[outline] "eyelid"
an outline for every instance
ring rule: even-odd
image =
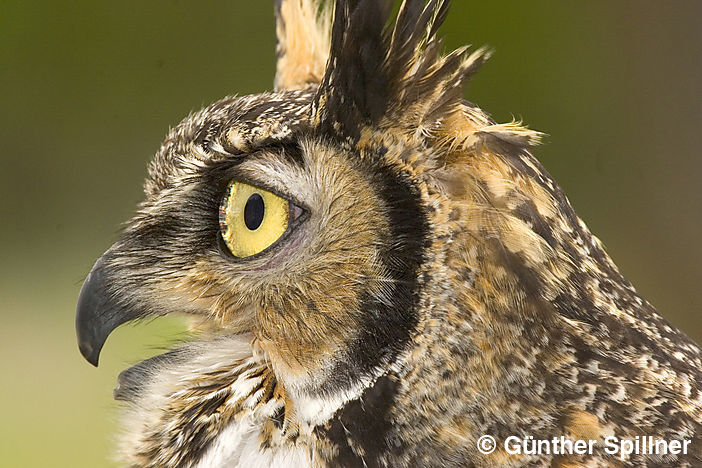
[[[241,172],[241,170],[233,170],[225,180],[220,198],[221,199],[226,195],[226,191],[231,183],[236,182],[241,182],[271,193],[290,202],[304,211],[305,213],[310,211],[306,204],[300,201],[294,196],[278,188],[267,183],[254,178],[249,177]]]

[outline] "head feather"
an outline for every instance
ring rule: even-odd
[[[313,105],[313,120],[320,130],[356,142],[365,128],[398,129],[402,132],[430,136],[441,133],[441,125],[446,117],[460,110],[464,105],[462,94],[465,82],[489,56],[487,49],[479,49],[470,55],[467,48],[462,48],[445,56],[441,55],[441,42],[436,33],[447,15],[449,0],[404,0],[394,23],[389,27],[392,2],[375,0],[336,0],[330,55],[325,73]]]
[[[276,50],[277,57],[275,83],[275,90],[295,90],[318,86],[321,81],[325,71],[325,66],[329,53],[331,25],[331,4],[320,3],[315,0],[276,0],[275,7],[277,45]]]

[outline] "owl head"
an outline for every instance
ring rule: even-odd
[[[666,321],[634,290],[573,210],[560,188],[529,152],[540,136],[515,123],[499,124],[462,98],[464,84],[489,55],[486,50],[459,49],[444,56],[436,33],[447,13],[448,0],[404,0],[393,21],[391,0],[337,0],[333,9],[309,0],[278,0],[276,92],[223,99],[187,118],[171,131],[149,167],[144,200],[116,243],[97,260],[80,293],[76,322],[79,348],[94,366],[108,334],[125,322],[176,313],[191,317],[195,336],[189,342],[122,372],[115,396],[130,406],[122,453],[130,466],[497,466],[571,462],[571,458],[511,458],[507,451],[480,452],[482,434],[505,438],[516,433],[544,440],[568,437],[593,441],[614,433],[631,439],[647,426],[669,440],[700,430],[700,348]],[[601,452],[585,462],[608,465],[613,456]],[[699,453],[675,460],[690,466],[699,466]]]
[[[139,319],[176,313],[192,316],[195,330],[205,336],[247,335],[291,394],[332,394],[355,388],[389,368],[415,337],[418,325],[450,289],[445,282],[466,271],[446,258],[468,207],[486,205],[484,184],[465,161],[472,155],[496,151],[519,159],[539,136],[513,123],[500,125],[462,98],[464,84],[488,56],[488,51],[462,48],[443,56],[436,34],[447,12],[448,0],[404,0],[395,21],[389,21],[392,1],[338,0],[333,10],[309,0],[277,1],[277,68],[274,92],[223,99],[188,117],[171,131],[149,167],[144,200],[116,243],[97,260],[80,293],[76,323],[80,351],[95,366],[107,336],[119,325]]]

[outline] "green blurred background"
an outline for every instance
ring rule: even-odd
[[[0,450],[3,466],[107,467],[116,418],[111,393],[118,371],[148,355],[183,330],[175,319],[119,330],[107,341],[99,370],[91,367],[78,355],[72,317],[81,282],[96,258],[115,240],[121,222],[128,219],[140,197],[145,165],[167,131],[189,112],[231,93],[246,94],[270,89],[274,70],[273,1],[72,1],[0,1],[0,213],[3,221],[0,231],[0,360],[3,377],[0,386]],[[467,43],[492,45],[498,52],[470,84],[466,95],[502,121],[520,117],[531,127],[551,134],[537,156],[560,183],[579,212],[629,278],[662,313],[695,339],[701,342],[702,184],[700,151],[702,76],[702,1],[623,0],[524,2],[456,0],[444,30],[447,48]]]

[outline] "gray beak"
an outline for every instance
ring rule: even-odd
[[[138,317],[138,313],[119,304],[109,289],[108,269],[106,267],[105,254],[95,264],[83,284],[78,300],[76,318],[76,329],[78,345],[81,353],[88,362],[97,367],[101,349],[110,333],[119,326]]]

